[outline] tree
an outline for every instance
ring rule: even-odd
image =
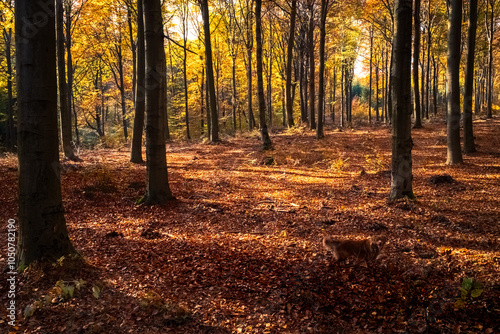
[[[450,21],[448,35],[447,72],[447,160],[447,164],[453,165],[454,164],[463,163],[460,142],[460,79],[459,75],[460,65],[461,22],[462,16],[462,0],[448,0],[449,8],[450,12],[449,17]]]
[[[389,198],[393,200],[405,197],[414,198],[412,183],[412,163],[411,112],[411,52],[412,16],[412,0],[395,0],[395,26],[393,48],[393,63],[391,71],[391,86],[393,117],[392,137],[391,190]]]
[[[262,0],[255,0],[256,33],[256,40],[257,48],[256,52],[258,87],[258,92],[259,114],[261,137],[263,148],[266,150],[272,148],[272,143],[268,132],[266,120],[266,103],[264,93],[263,68],[262,55],[263,44],[262,41],[262,21],[261,12]]]
[[[297,9],[297,0],[292,0],[291,7],[290,22],[290,26],[288,40],[287,52],[286,75],[286,98],[285,96],[286,104],[286,116],[288,128],[294,126],[293,111],[292,86],[292,64],[293,50],[295,30],[295,24]]]
[[[161,204],[173,198],[169,185],[166,158],[166,151],[164,133],[165,98],[161,91],[165,86],[165,77],[164,73],[166,65],[163,54],[164,50],[162,16],[160,0],[143,0],[143,4],[145,33],[145,47],[146,69],[145,75],[146,101],[146,137],[147,177],[146,194],[142,201],[147,204]]]
[[[308,42],[308,46],[307,46],[309,57],[309,120],[311,129],[316,129],[315,101],[315,81],[316,77],[315,66],[315,59],[314,36],[315,25],[314,18],[314,9],[315,1],[311,0],[309,4],[309,15]]]
[[[219,137],[218,114],[215,87],[215,83],[213,67],[212,50],[211,42],[210,23],[210,17],[209,13],[208,0],[199,0],[199,4],[202,12],[205,47],[205,56],[207,79],[207,96],[210,109],[206,111],[209,115],[210,123],[211,128],[209,132],[210,136],[209,140],[212,142],[219,142]]]
[[[465,153],[472,153],[476,151],[474,141],[472,115],[473,95],[474,71],[475,45],[477,25],[477,0],[470,0],[468,36],[467,47],[467,60],[465,78],[465,87],[463,111],[464,143],[463,149]]]
[[[136,58],[137,62],[136,68],[137,74],[136,72],[135,98],[134,102],[135,106],[135,113],[132,142],[131,147],[131,162],[136,163],[143,163],[142,154],[142,141],[145,112],[145,89],[144,85],[145,77],[145,52],[144,29],[144,24],[142,0],[137,0],[137,54]]]
[[[414,21],[414,39],[413,62],[413,74],[414,96],[414,109],[415,121],[414,128],[421,128],[422,126],[421,118],[420,97],[418,69],[420,50],[420,0],[415,0]]]
[[[325,65],[325,50],[326,28],[326,19],[328,8],[329,0],[321,0],[320,25],[320,37],[319,60],[319,72],[318,95],[318,116],[316,132],[316,138],[323,138],[324,136],[323,126],[324,104],[324,97],[325,85],[324,81]]]
[[[487,0],[487,5],[489,5],[491,12],[490,20],[487,22],[488,50],[488,68],[487,89],[487,118],[492,118],[492,106],[493,84],[493,54],[494,32],[494,12],[496,0]]]
[[[57,53],[58,81],[59,93],[61,138],[62,146],[65,157],[68,159],[77,161],[78,159],[74,153],[72,145],[72,134],[71,115],[71,111],[68,104],[69,98],[66,80],[66,75],[65,66],[66,68],[65,55],[64,27],[63,0],[56,0],[56,31]]]
[[[55,6],[53,2],[49,4],[26,0],[17,0],[15,4],[15,24],[18,106],[18,147],[19,169],[19,219],[18,266],[22,267],[38,260],[55,260],[61,257],[75,252],[68,235],[62,202],[59,163],[58,143],[56,54]],[[33,21],[36,16],[38,21]]]

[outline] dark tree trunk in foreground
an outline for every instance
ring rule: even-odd
[[[58,144],[57,99],[55,12],[54,3],[46,4],[37,1],[19,0],[15,2],[15,20],[18,105],[18,147],[19,169],[19,221],[18,266],[24,267],[34,261],[43,259],[54,260],[75,251],[69,239],[62,206]],[[39,13],[45,13],[46,24],[35,25],[33,19]]]
[[[293,111],[292,85],[292,62],[294,41],[295,29],[297,7],[296,6],[297,0],[292,0],[291,8],[290,27],[288,41],[287,52],[286,75],[286,109],[287,123],[288,127],[294,126]]]
[[[173,198],[169,186],[166,159],[166,151],[164,135],[164,127],[165,103],[164,96],[161,91],[165,86],[165,76],[163,72],[165,69],[165,59],[162,54],[164,46],[161,6],[160,0],[144,0],[143,3],[145,31],[145,44],[146,66],[145,80],[146,94],[146,150],[147,164],[146,194],[143,201],[147,204],[161,204]]]
[[[414,198],[412,186],[412,160],[411,115],[412,111],[411,104],[411,53],[412,17],[412,0],[396,0],[395,5],[395,31],[393,47],[393,67],[391,71],[392,81],[391,79],[392,109],[393,109],[392,148],[391,191],[389,197],[392,200],[405,197]]]
[[[72,144],[72,134],[71,115],[71,111],[68,104],[69,98],[66,81],[65,60],[64,32],[63,21],[63,5],[62,0],[56,0],[56,31],[57,53],[58,80],[59,93],[60,115],[61,125],[60,123],[61,133],[61,139],[63,151],[66,158],[75,161],[80,160],[75,156]]]
[[[144,85],[145,81],[145,52],[144,29],[144,24],[142,0],[137,0],[137,56],[136,58],[137,62],[136,69],[137,73],[136,75],[135,108],[135,112],[131,150],[131,157],[130,161],[134,163],[143,163],[142,152],[142,142],[145,112],[145,89]]]
[[[203,18],[203,24],[205,39],[205,55],[207,78],[207,96],[210,109],[207,112],[210,122],[211,129],[209,133],[209,140],[212,142],[219,142],[218,112],[217,107],[217,103],[215,89],[215,81],[214,77],[212,53],[210,29],[210,20],[208,4],[208,0],[200,0],[199,2]]]
[[[474,68],[475,44],[477,25],[477,0],[470,0],[469,21],[468,33],[467,60],[465,79],[465,88],[463,112],[464,140],[464,145],[463,149],[465,153],[472,153],[476,151],[474,140],[472,116],[473,96]]]
[[[414,128],[421,128],[422,126],[421,116],[420,95],[418,69],[420,50],[420,0],[415,0],[414,21],[414,39],[413,62],[413,74],[414,96],[414,111],[415,119]]]
[[[316,138],[324,138],[323,124],[325,89],[324,77],[325,71],[325,50],[326,28],[326,19],[329,0],[321,0],[321,10],[320,17],[321,15],[320,26],[320,36],[319,59],[319,73],[318,96],[318,117],[316,131]]]
[[[269,149],[273,146],[268,132],[266,120],[266,103],[264,93],[263,68],[262,55],[262,23],[261,12],[262,0],[256,0],[255,6],[256,26],[256,41],[257,47],[256,58],[257,64],[258,93],[259,115],[260,126],[262,145],[265,150]]]
[[[462,157],[460,141],[460,78],[459,74],[460,66],[460,54],[462,6],[462,0],[450,0],[450,20],[448,36],[447,74],[447,160],[447,164],[451,165],[458,164],[463,162]]]

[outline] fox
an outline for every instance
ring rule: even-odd
[[[387,239],[383,236],[377,236],[366,239],[360,240],[338,240],[328,237],[323,238],[322,245],[328,250],[333,252],[334,258],[338,261],[343,261],[349,258],[354,258],[368,262],[375,260],[377,258]]]

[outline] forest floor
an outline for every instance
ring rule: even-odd
[[[389,202],[391,145],[389,128],[384,125],[351,129],[326,131],[326,139],[316,140],[313,132],[302,128],[271,134],[275,150],[261,151],[257,133],[225,138],[220,144],[170,143],[167,147],[170,185],[176,199],[163,206],[143,206],[135,203],[144,193],[146,166],[129,163],[128,148],[79,151],[82,162],[62,161],[63,199],[70,239],[88,265],[72,265],[71,259],[63,259],[51,267],[32,266],[18,276],[17,302],[19,333],[500,333],[500,118],[492,120],[477,119],[474,124],[478,153],[463,156],[466,163],[456,166],[446,166],[446,128],[443,122],[426,123],[424,128],[413,131],[413,184],[417,200]],[[378,260],[366,264],[358,261],[336,262],[321,246],[321,239],[328,234],[340,239],[384,235],[389,239]],[[17,217],[17,160],[12,154],[0,157],[0,216],[2,220],[0,266],[6,266],[7,219]],[[1,278],[0,332],[7,327],[7,282]],[[449,183],[432,182],[430,177],[449,174],[454,181]]]

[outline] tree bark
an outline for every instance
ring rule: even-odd
[[[145,53],[144,30],[144,22],[142,0],[137,0],[137,59],[136,72],[135,101],[135,112],[132,143],[131,146],[131,157],[130,161],[133,163],[143,163],[142,152],[142,142],[144,122],[145,112]]]
[[[493,84],[492,78],[493,66],[493,46],[494,38],[493,40],[494,34],[494,8],[496,0],[487,0],[491,8],[491,14],[488,31],[488,54],[489,58],[488,63],[488,71],[487,94],[487,118],[492,118],[492,106]]]
[[[263,64],[262,55],[263,51],[262,38],[262,23],[261,12],[262,0],[255,0],[255,7],[256,29],[256,44],[257,46],[256,53],[258,88],[259,115],[261,138],[264,151],[272,148],[272,143],[268,132],[266,120],[266,103],[264,93],[263,68]]]
[[[369,124],[372,124],[372,77],[373,57],[373,27],[371,27],[370,30],[370,50],[369,71],[369,88],[368,107],[369,107],[368,112]]]
[[[414,99],[414,113],[415,119],[414,128],[421,128],[422,126],[421,115],[420,100],[419,77],[418,68],[420,52],[420,0],[415,0],[414,19],[414,39],[413,62],[413,77]]]
[[[474,140],[472,116],[473,102],[474,65],[476,32],[477,28],[477,0],[470,0],[468,36],[467,55],[467,60],[465,78],[465,88],[463,112],[464,142],[464,147],[463,149],[465,153],[471,153],[476,152]]]
[[[11,49],[12,39],[12,30],[10,27],[8,31],[4,28],[3,33],[5,48],[5,56],[7,68],[7,108],[6,131],[6,141],[7,147],[11,152],[15,152],[16,142],[16,136],[14,124],[14,114],[13,83],[13,70]]]
[[[60,117],[61,141],[64,155],[67,159],[75,161],[79,160],[75,154],[72,145],[72,135],[71,112],[68,105],[69,98],[66,81],[66,73],[65,69],[66,65],[65,58],[64,33],[63,20],[63,5],[62,0],[56,0],[56,32],[57,54],[58,80],[60,112]]]
[[[293,51],[295,31],[296,18],[297,6],[297,0],[292,0],[291,8],[290,25],[287,50],[286,76],[286,94],[285,92],[287,124],[289,128],[290,127],[294,126],[293,111],[292,86],[292,65]]]
[[[316,129],[315,101],[315,81],[316,77],[315,68],[315,63],[314,40],[314,30],[315,26],[314,21],[314,1],[311,1],[310,6],[308,36],[308,47],[307,47],[309,58],[309,120],[311,129]]]
[[[318,116],[316,132],[316,138],[324,138],[323,123],[324,115],[325,85],[324,81],[325,69],[325,50],[326,28],[326,19],[328,8],[329,0],[321,0],[320,27],[320,35],[319,58],[319,72],[318,95]]]
[[[412,111],[411,104],[411,53],[412,17],[412,0],[395,0],[395,25],[393,49],[393,67],[391,71],[391,87],[393,116],[392,139],[392,151],[391,190],[389,198],[393,200],[405,197],[414,198],[412,186],[413,175],[412,174],[412,160],[411,115]]]
[[[146,100],[146,151],[147,163],[146,193],[143,202],[147,204],[161,204],[173,198],[169,185],[166,158],[166,151],[164,135],[164,126],[165,102],[162,90],[165,86],[164,82],[165,78],[164,72],[165,66],[165,60],[162,54],[164,43],[161,6],[160,0],[143,0],[143,4],[145,32],[145,55],[146,61],[145,84],[146,92],[145,96]]]
[[[19,169],[19,232],[17,265],[22,268],[37,260],[55,260],[61,257],[75,252],[68,235],[62,202],[60,176],[58,144],[56,53],[56,35],[54,2],[47,4],[26,0],[17,0],[15,4],[15,25],[18,107],[18,147]],[[40,13],[44,13],[45,24],[37,24],[32,20]]]
[[[447,71],[447,160],[447,164],[451,165],[458,164],[463,162],[462,157],[460,141],[460,77],[459,78],[460,62],[461,23],[462,15],[462,0],[449,0],[450,20],[448,36]]]
[[[208,0],[200,0],[199,4],[200,4],[203,20],[203,24],[205,39],[205,58],[206,62],[208,102],[209,102],[210,110],[208,111],[210,119],[210,133],[209,140],[212,142],[219,142],[219,133],[218,114],[216,97],[212,53],[210,29],[210,20],[208,4]]]

